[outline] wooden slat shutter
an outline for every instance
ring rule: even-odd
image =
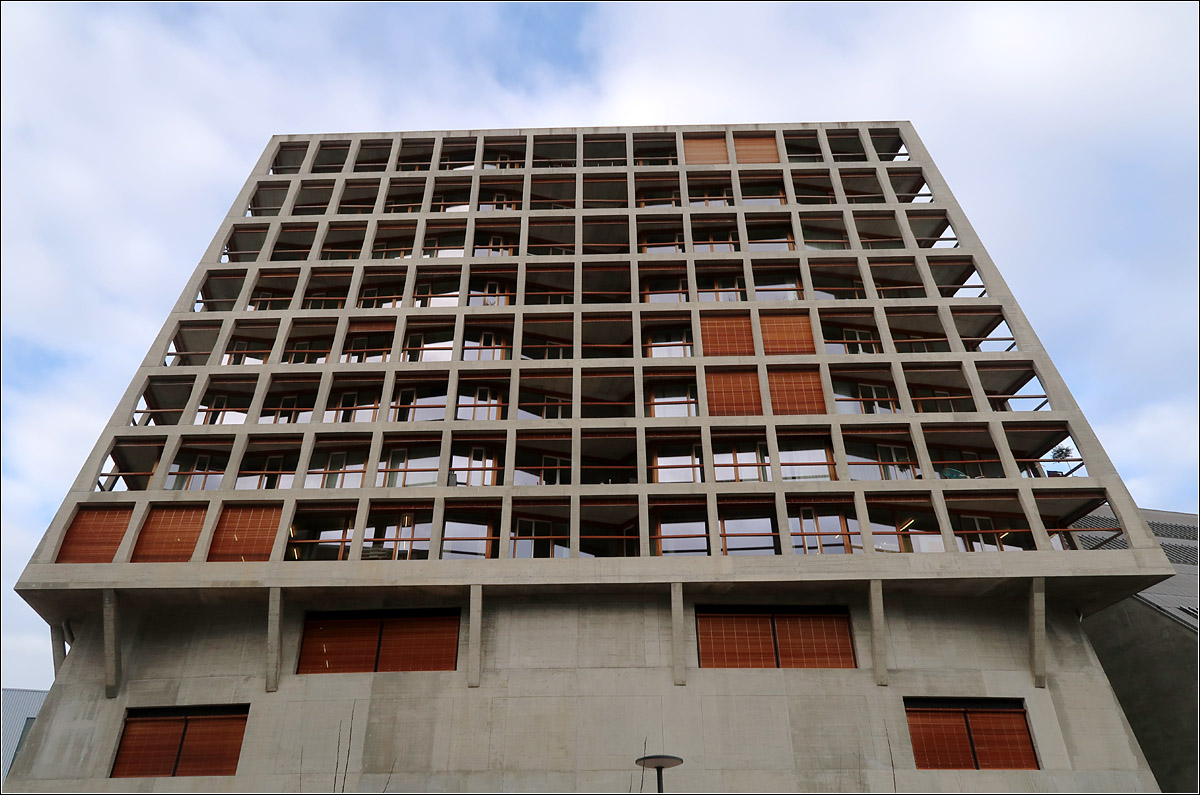
[[[223,510],[215,530],[208,557],[209,562],[234,561],[268,561],[277,534],[283,506],[277,505],[260,506],[227,506]]]
[[[416,671],[455,670],[457,666],[459,627],[459,616],[415,616],[384,619],[377,671]]]
[[[139,534],[132,556],[132,562],[186,562],[190,560],[203,525],[207,511],[206,507],[184,506],[154,506],[150,510]]]
[[[697,614],[697,626],[700,667],[705,668],[775,668],[776,663],[770,615],[715,615]]]
[[[67,530],[56,559],[60,563],[111,563],[132,517],[132,508],[101,507],[82,507],[77,512]]]
[[[826,414],[826,407],[819,372],[815,370],[768,370],[768,384],[771,397],[773,413],[777,415]]]
[[[727,164],[729,161],[725,137],[684,137],[684,147],[685,161],[687,165],[718,164]]]
[[[701,314],[701,332],[705,356],[753,356],[754,351],[751,321],[749,316],[714,314]]]
[[[186,723],[185,717],[155,718],[131,718],[126,718],[120,744],[110,777],[157,777],[173,775],[175,764]]]
[[[761,315],[760,322],[765,355],[793,355],[814,354],[816,350],[808,314],[797,313],[782,315]]]
[[[395,328],[395,318],[357,318],[350,320],[348,328],[348,334],[361,334],[370,333],[393,332]]]
[[[736,157],[739,164],[772,163],[780,162],[779,153],[774,134],[766,135],[744,135],[735,133],[734,140]]]
[[[907,716],[917,769],[974,769],[975,765],[964,711],[959,709],[907,709]]]
[[[973,709],[968,711],[967,719],[980,769],[1040,769],[1024,712],[1019,710],[983,710]]]
[[[762,411],[757,372],[752,370],[742,371],[720,371],[706,372],[706,387],[708,403],[709,416],[736,416],[761,415]]]
[[[836,615],[790,615],[776,614],[775,619],[780,668],[856,668],[848,616]]]
[[[205,715],[188,717],[175,771],[175,776],[212,776],[236,774],[247,719],[246,715]]]
[[[315,618],[306,620],[297,674],[318,673],[375,672],[381,623],[379,618],[348,619],[328,618]]]

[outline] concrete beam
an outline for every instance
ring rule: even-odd
[[[56,677],[65,659],[66,653],[65,633],[62,624],[50,624],[51,646],[53,661],[53,669]]]
[[[475,688],[480,686],[481,678],[482,651],[481,647],[482,639],[481,627],[482,615],[482,585],[470,585],[469,599],[468,656],[468,687]]]
[[[120,639],[119,635],[117,595],[115,589],[103,589],[102,594],[102,608],[105,678],[105,694],[107,698],[114,698],[119,694],[121,677]]]
[[[1030,667],[1035,687],[1042,688],[1046,687],[1046,625],[1045,578],[1038,577],[1031,579],[1029,604]]]
[[[869,606],[871,625],[871,649],[874,678],[877,685],[882,686],[888,686],[886,619],[884,609],[882,581],[877,579],[869,581]]]
[[[683,584],[679,582],[672,582],[670,588],[671,615],[672,659],[673,683],[678,686],[686,685],[686,671],[684,641],[684,623]]]
[[[281,627],[282,611],[281,588],[269,588],[268,595],[268,602],[267,623],[265,688],[266,692],[277,692],[279,685],[281,662]]]

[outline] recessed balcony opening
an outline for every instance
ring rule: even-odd
[[[898,201],[904,203],[928,203],[933,201],[933,195],[920,169],[896,169],[888,171],[888,176]]]
[[[582,298],[584,304],[613,303],[630,303],[631,299],[630,278],[630,266],[628,262],[619,263],[588,263],[583,266],[582,277]]]
[[[713,174],[688,174],[688,204],[693,207],[732,207],[735,203],[735,199],[730,176],[728,172]]]
[[[625,135],[583,135],[583,167],[624,167],[627,162]]]
[[[897,391],[890,368],[884,366],[874,367],[834,366],[830,368],[835,398],[836,414],[891,414],[898,413],[902,410]]]
[[[898,353],[937,353],[950,351],[949,341],[937,311],[933,309],[886,309],[887,323]]]
[[[430,222],[426,227],[421,250],[421,257],[434,258],[462,257],[466,256],[466,222]]]
[[[392,140],[368,140],[360,143],[353,170],[357,172],[373,172],[386,171],[391,158]]]
[[[687,314],[658,314],[641,316],[642,342],[642,354],[644,358],[675,358],[690,357],[694,355],[694,349],[692,335],[691,317]]]
[[[635,178],[635,207],[640,208],[671,207],[682,206],[679,182],[677,175],[639,174]]]
[[[288,489],[293,486],[296,470],[299,462],[301,438],[297,436],[274,436],[251,438],[243,455],[235,483],[235,488],[239,490],[261,490]]]
[[[414,373],[408,374],[396,384],[393,392],[388,420],[392,422],[412,422],[441,421],[445,419],[448,394],[448,376],[444,373]]]
[[[426,182],[424,178],[417,179],[405,178],[394,178],[389,180],[387,192],[384,203],[384,213],[413,213],[420,212],[422,208]]]
[[[635,166],[673,166],[678,164],[676,141],[674,134],[633,134],[633,157]]]
[[[930,256],[927,261],[934,280],[942,297],[963,298],[980,298],[988,296],[986,288],[971,258],[937,257]]]
[[[434,139],[405,139],[400,142],[396,163],[396,171],[426,171],[430,170],[434,146]]]
[[[297,143],[281,143],[270,168],[271,175],[279,175],[298,174],[306,156],[309,144],[305,142]]]
[[[1038,512],[1050,539],[1052,548],[1059,550],[1086,550],[1107,551],[1128,549],[1128,535],[1112,508],[1103,490],[1073,490],[1062,491],[1035,489],[1033,493]],[[1078,532],[1079,527],[1086,527],[1086,533]]]
[[[313,321],[297,321],[293,325],[283,352],[282,362],[289,364],[321,364],[329,360],[336,329],[336,320],[317,320]]]
[[[404,502],[372,501],[370,505],[361,556],[362,560],[424,560],[429,558],[429,547],[433,523],[433,502]]]
[[[514,500],[513,505],[509,547],[511,557],[522,559],[547,558],[570,558],[570,499],[552,500]]]
[[[650,499],[649,504],[651,554],[658,556],[708,556],[710,548],[705,497],[699,495],[692,497],[655,497]]]
[[[196,415],[193,421],[193,425],[225,425],[244,424],[247,420],[249,409],[256,391],[257,377],[213,377],[198,405]]]
[[[684,134],[684,156],[687,166],[726,164],[730,163],[725,134],[701,134]]]
[[[378,226],[372,245],[371,254],[372,259],[392,259],[412,257],[415,244],[416,226],[415,222],[403,223],[391,222],[387,223],[380,222]]]
[[[101,466],[98,475],[93,485],[92,491],[105,492],[138,491],[145,490],[158,465],[165,443],[163,439],[117,439]]]
[[[265,243],[268,227],[264,226],[234,226],[223,248],[221,258],[221,262],[252,262],[256,260]]]
[[[1005,474],[999,455],[987,427],[982,425],[949,425],[937,423],[922,426],[933,469],[940,480],[957,480],[995,478],[1004,478]]]
[[[640,553],[638,510],[636,498],[626,497],[598,498],[584,496],[580,501],[580,557],[586,558],[601,557],[637,557]]]
[[[335,375],[330,390],[323,419],[327,423],[341,423],[374,422],[382,420],[381,405],[384,378],[382,374]]]
[[[838,172],[842,185],[848,203],[884,203],[886,198],[875,171],[844,171]]]
[[[1007,440],[1022,476],[1026,478],[1050,478],[1087,477],[1088,473],[1076,443],[1071,436],[1065,423],[1034,422],[1030,423],[1006,423],[1004,427]]]
[[[336,436],[326,435],[317,437],[305,476],[304,489],[354,489],[362,487],[371,441],[370,436]]]
[[[443,320],[432,320],[428,322],[408,322],[401,352],[402,360],[410,362],[451,361],[454,344],[454,323]]]
[[[958,332],[967,351],[982,351],[986,352],[1019,350],[1017,343],[999,308],[982,308],[978,309],[952,309],[952,315]]]
[[[804,248],[809,251],[842,250],[850,248],[850,243],[843,217],[839,214],[820,215],[810,214],[800,216],[801,232],[804,242]]]
[[[325,260],[341,260],[356,259],[361,256],[367,233],[367,224],[342,223],[330,225],[321,248],[320,259]]]
[[[451,560],[478,560],[498,558],[500,545],[501,503],[497,501],[469,502],[447,501],[444,513],[441,558]]]
[[[130,425],[137,427],[178,425],[181,419],[183,410],[189,400],[194,382],[194,377],[151,377],[131,416]]]
[[[479,211],[484,212],[507,211],[514,211],[522,209],[524,188],[523,179],[483,179],[480,183],[478,206]]]
[[[899,129],[870,129],[870,136],[872,144],[880,160],[887,161],[906,161],[910,158]]]
[[[649,483],[659,484],[704,483],[701,438],[698,431],[660,430],[648,430],[646,434],[647,446],[647,479]]]
[[[685,250],[683,224],[681,217],[666,217],[644,216],[637,219],[637,233],[638,253],[643,254],[681,254]]]
[[[448,485],[462,487],[482,487],[499,486],[504,484],[505,439],[503,434],[455,433],[452,441]]]
[[[781,475],[783,481],[836,481],[837,477],[829,428],[796,427],[792,428],[781,427],[777,429]]]
[[[447,178],[439,178],[435,181],[429,209],[433,212],[452,213],[450,212],[466,212],[470,211],[471,179]]]
[[[923,212],[907,211],[907,217],[909,225],[919,247],[924,248],[958,248],[959,244],[956,234],[944,212]]]
[[[631,317],[627,314],[618,315],[598,314],[585,314],[582,319],[581,357],[585,359],[608,358],[631,358],[633,354],[633,338]]]
[[[820,162],[824,159],[816,130],[799,130],[784,132],[784,142],[788,163],[807,163]]]
[[[820,318],[826,353],[860,355],[882,353],[882,345],[874,319],[874,314],[870,312],[822,312]]]
[[[320,385],[319,377],[272,376],[270,383],[258,421],[261,424],[292,424],[309,422],[312,418]]]
[[[529,201],[530,210],[567,210],[574,209],[576,204],[576,179],[572,176],[565,177],[534,177],[531,182]]]
[[[473,266],[470,271],[470,277],[468,287],[468,305],[488,307],[507,306],[516,303],[517,284],[516,280],[517,272],[514,267]]]
[[[501,169],[520,168],[524,167],[526,143],[524,138],[486,137],[484,141],[482,164],[484,169]]]
[[[529,235],[527,245],[527,253],[532,256],[569,256],[575,254],[575,225],[572,219],[558,220],[541,219],[529,221]]]
[[[509,387],[509,379],[507,375],[501,376],[482,373],[478,374],[462,373],[459,380],[455,419],[471,421],[494,421],[507,419]]]
[[[767,482],[771,481],[770,458],[763,429],[739,428],[740,429],[712,430],[712,453],[715,482]]]
[[[885,480],[892,481],[907,481],[920,479],[922,475],[908,430],[902,427],[879,427],[847,428],[843,430],[843,439],[850,471],[850,479],[854,481]]]
[[[413,295],[413,307],[445,307],[458,305],[462,268],[456,264],[451,266],[425,266],[418,269]]]
[[[584,430],[581,435],[580,468],[580,482],[586,485],[595,484],[616,485],[638,483],[636,432],[632,429],[613,429],[609,430]]]
[[[863,547],[856,510],[850,496],[787,495],[787,506],[790,538],[794,553],[800,555],[840,555],[862,553]]]
[[[820,170],[800,170],[792,171],[791,175],[797,204],[806,205],[813,205],[834,204],[838,201],[829,170]],[[820,160],[819,151],[816,160]]]
[[[469,170],[474,168],[476,148],[476,138],[446,138],[442,143],[439,165],[439,170]]]
[[[586,370],[581,382],[581,414],[584,419],[604,419],[636,416],[634,380],[630,370]]]
[[[476,257],[509,257],[517,255],[520,244],[520,221],[507,222],[490,221],[476,223],[472,254]]]
[[[406,275],[404,269],[369,267],[364,271],[357,302],[358,308],[369,309],[397,308],[402,306],[405,286]]]
[[[573,341],[573,318],[569,315],[560,316],[526,315],[523,320],[521,359],[526,360],[569,359],[574,358]]]
[[[532,168],[574,168],[576,164],[577,147],[575,136],[535,136],[533,141]]]
[[[324,141],[320,143],[311,169],[313,173],[334,173],[341,172],[348,157],[350,147],[350,143],[345,141]]]
[[[527,265],[524,298],[524,303],[528,305],[569,305],[574,303],[575,285],[575,265],[568,263],[550,265]]]
[[[331,199],[335,183],[331,180],[323,180],[319,181],[305,181],[301,183],[291,210],[291,215],[321,215],[325,213]]]
[[[873,213],[855,212],[854,216],[855,224],[861,247],[865,249],[897,249],[905,247],[905,242],[899,226],[893,213]]]
[[[645,372],[643,385],[645,404],[645,416],[657,418],[677,418],[698,416],[699,410],[695,372],[689,368],[672,368],[668,369],[652,369]]]
[[[886,553],[928,553],[945,551],[945,545],[928,494],[876,495],[867,494],[867,500],[869,521],[875,551]]]
[[[1036,550],[1036,545],[1029,521],[1015,492],[981,493],[977,492],[965,493],[946,492],[945,499],[951,526],[958,549],[967,552],[1015,552]]]
[[[271,353],[278,331],[278,321],[240,321],[235,324],[233,332],[229,339],[222,360],[222,365],[257,365],[264,364]]]
[[[228,465],[233,443],[232,437],[220,437],[191,440],[181,445],[168,471],[163,488],[171,491],[214,490],[219,488]]]
[[[486,323],[467,320],[463,341],[462,361],[506,361],[512,359],[512,319],[497,319]]]
[[[780,537],[773,499],[758,497],[719,497],[717,501],[721,554],[730,556],[763,555],[781,555]]]
[[[380,180],[352,180],[347,182],[339,201],[338,214],[369,214],[374,212],[376,201],[379,192]]]
[[[517,444],[513,486],[558,486],[571,484],[571,435],[569,431],[522,431],[517,434]]]
[[[826,135],[832,157],[835,162],[859,162],[868,160],[858,130],[850,130],[827,130]]]
[[[808,264],[813,285],[814,297],[820,300],[835,300],[862,299],[867,296],[857,260],[821,259],[811,259]]]
[[[799,264],[795,262],[781,263],[768,261],[763,263],[755,262],[753,266],[754,294],[756,301],[777,301],[782,300],[793,301],[802,299],[804,294]]]
[[[973,412],[977,410],[968,384],[958,364],[939,365],[911,364],[906,363],[903,368],[908,391],[917,413],[938,413]]]
[[[376,487],[389,488],[410,488],[431,487],[437,485],[439,462],[441,455],[441,434],[385,434],[376,479]]]
[[[690,300],[686,265],[682,263],[645,263],[638,266],[639,290],[642,303],[661,303],[672,304],[685,303]]]
[[[582,254],[626,255],[630,253],[629,236],[629,225],[626,218],[602,218],[588,217],[582,221]],[[585,280],[588,270],[585,265]],[[624,269],[629,270],[627,264]]]
[[[284,561],[342,561],[350,558],[357,507],[356,503],[324,503],[302,502],[297,504],[288,532],[288,539],[284,557]]]
[[[868,263],[878,296],[885,299],[900,298],[925,298],[926,294],[920,272],[914,260],[906,258],[890,258],[884,259],[870,258]]]
[[[743,206],[775,206],[787,204],[787,196],[781,176],[777,173],[762,174],[753,173],[740,176],[740,182]]]
[[[324,268],[312,270],[305,292],[302,308],[308,310],[334,310],[344,308],[353,272],[349,270]]]
[[[765,252],[794,251],[796,247],[794,235],[790,219],[786,217],[777,217],[771,216],[761,217],[757,215],[747,219],[747,250],[754,252]]]
[[[572,418],[572,375],[570,371],[522,371],[520,379],[517,420],[547,420],[568,419]]]
[[[692,216],[692,226],[693,248],[696,253],[731,253],[740,251],[739,236],[736,220],[733,216],[701,216]]]
[[[979,377],[993,411],[1033,411],[1052,410],[1049,398],[1039,380],[1031,363],[1015,362],[1001,362],[991,363],[979,362],[976,366]]]
[[[258,184],[254,193],[249,201],[245,215],[249,217],[271,217],[278,216],[286,200],[290,182],[269,182]]]
[[[234,271],[213,271],[209,272],[199,290],[193,305],[193,312],[200,312],[231,311],[234,307],[243,285],[247,273],[243,269]]]

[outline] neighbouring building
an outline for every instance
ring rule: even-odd
[[[14,688],[4,688],[1,693],[0,714],[2,714],[2,747],[3,767],[1,779],[7,778],[8,772],[15,756],[35,722],[37,714],[45,699],[48,691]]]
[[[16,587],[49,624],[57,678],[6,786],[14,790],[624,790],[643,785],[634,758],[662,752],[685,760],[666,774],[669,790],[1156,790],[1155,780],[1079,621],[1174,573],[1095,436],[909,122],[470,131],[278,136],[268,143]],[[1110,519],[1091,528],[1124,541],[1090,549],[1073,535],[1072,522],[1107,507]]]

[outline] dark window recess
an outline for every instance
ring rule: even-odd
[[[700,667],[706,668],[856,668],[848,614],[837,609],[791,610],[755,608],[697,607],[696,616]]]
[[[323,614],[311,612],[306,619],[297,670],[297,674],[330,673],[456,670],[460,613],[455,610]]]

